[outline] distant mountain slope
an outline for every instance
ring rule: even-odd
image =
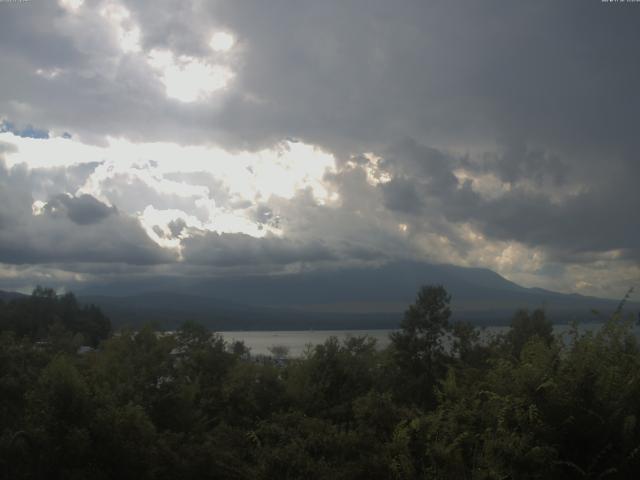
[[[294,309],[261,306],[241,305],[219,299],[164,292],[153,292],[138,295],[126,296],[99,296],[91,295],[78,297],[81,302],[97,304],[109,316],[115,326],[136,326],[146,323],[151,323],[160,328],[174,329],[187,320],[197,321],[215,330],[258,330],[357,329],[394,328],[398,322],[398,314],[376,313],[357,314],[336,312],[329,313],[302,311]]]
[[[155,287],[163,290],[113,297],[118,291],[112,285],[110,297],[80,293],[81,300],[98,304],[117,322],[138,323],[152,319],[162,324],[175,326],[181,319],[195,319],[218,329],[391,328],[396,327],[406,307],[413,302],[418,288],[425,284],[443,284],[452,295],[452,308],[455,319],[464,319],[483,324],[506,324],[518,308],[545,308],[553,322],[562,322],[574,319],[585,321],[599,320],[591,311],[595,309],[607,315],[615,310],[618,301],[572,294],[568,295],[536,288],[525,288],[507,280],[491,270],[411,262],[396,262],[373,268],[350,268],[274,276],[242,276],[210,279],[206,281],[171,283],[160,280]],[[640,303],[628,303],[628,309],[638,311]],[[127,291],[135,291],[135,286],[129,285]]]
[[[5,291],[0,290],[0,300],[4,301],[4,302],[23,297],[27,296],[21,293]]]

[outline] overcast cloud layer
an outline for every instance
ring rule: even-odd
[[[206,276],[233,273],[270,273],[383,262],[397,258],[488,267],[523,285],[615,297],[640,280],[639,93],[640,3],[604,3],[599,0],[514,2],[410,1],[265,1],[71,0],[0,3],[0,288],[27,289],[39,282],[69,288],[130,275],[145,280],[159,275]]]

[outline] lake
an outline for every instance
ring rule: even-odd
[[[378,348],[384,348],[390,343],[389,334],[395,330],[309,330],[307,331],[233,331],[219,332],[226,341],[240,340],[244,342],[246,346],[250,348],[253,355],[269,355],[269,348],[273,346],[282,346],[288,348],[290,357],[300,357],[308,344],[314,346],[322,343],[332,336],[336,337],[341,340],[351,336],[362,336],[367,335],[376,339]],[[509,328],[505,326],[490,326],[483,329],[483,335],[489,336],[495,334],[506,332]],[[586,331],[598,329],[602,323],[586,323],[580,325],[580,330]],[[555,325],[553,330],[557,333],[562,334],[568,331],[570,325]]]
[[[226,341],[242,340],[251,350],[251,355],[269,355],[269,348],[273,346],[281,346],[289,348],[289,357],[301,357],[307,345],[317,345],[326,341],[329,337],[334,336],[342,340],[350,336],[362,336],[366,335],[375,338],[379,348],[385,348],[389,343],[389,335],[393,330],[310,330],[306,331],[235,331],[219,332]]]

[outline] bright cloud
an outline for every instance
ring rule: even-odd
[[[109,24],[114,32],[119,46],[124,54],[143,54],[147,64],[153,69],[165,88],[167,97],[188,103],[206,98],[214,92],[224,89],[234,76],[229,67],[218,63],[212,64],[205,58],[197,58],[193,56],[176,53],[168,49],[153,49],[145,53],[141,44],[141,30],[128,9],[120,3],[108,1],[99,13]],[[225,52],[231,49],[235,42],[234,36],[226,32],[217,32],[211,37],[210,46],[215,52]]]
[[[58,68],[44,69],[39,68],[35,71],[36,75],[49,79],[53,79],[55,78],[62,73],[62,70]]]
[[[123,52],[128,53],[136,53],[141,51],[140,39],[141,33],[139,26],[134,23],[131,17],[129,10],[119,3],[109,2],[103,8],[100,13],[112,26],[116,34],[118,42]]]
[[[84,3],[84,0],[59,0],[59,4],[64,8],[71,11],[75,11],[82,7]]]
[[[183,55],[177,57],[171,52],[167,50],[152,50],[148,56],[149,64],[157,71],[160,78],[165,87],[167,96],[185,102],[191,102],[205,98],[213,93],[226,87],[233,77],[233,73],[228,67],[221,65],[210,65],[206,61],[189,56]]]
[[[202,230],[233,233],[243,233],[260,238],[268,232],[279,234],[278,229],[258,222],[252,216],[251,208],[258,202],[264,202],[273,197],[291,200],[299,191],[308,189],[317,203],[322,204],[335,200],[336,193],[328,188],[323,179],[327,172],[335,171],[335,158],[309,144],[286,142],[258,152],[228,152],[219,148],[203,146],[182,146],[170,143],[134,143],[120,139],[109,139],[106,147],[87,145],[73,139],[61,137],[42,139],[20,137],[10,132],[1,132],[0,141],[12,147],[4,154],[7,167],[25,165],[31,169],[69,168],[84,164],[96,164],[85,181],[69,194],[90,195],[109,205],[116,205],[121,211],[138,217],[151,239],[162,246],[172,248],[179,247],[179,237],[166,235],[167,224],[180,219],[186,226]],[[210,179],[233,200],[229,205],[218,205],[214,199],[215,194],[203,179]],[[34,216],[40,214],[47,198],[36,198],[32,208]],[[190,175],[189,181],[174,180],[175,175]]]
[[[220,32],[216,32],[212,37],[209,45],[214,51],[219,52],[226,52],[230,50],[234,46],[235,42],[235,38],[229,33],[222,31]]]

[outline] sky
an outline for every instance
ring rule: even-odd
[[[411,260],[489,268],[520,285],[615,298],[640,281],[640,121],[639,2],[559,1],[289,0],[83,0],[0,1],[0,289],[27,290],[40,283],[67,290],[132,278],[150,284],[158,277],[208,278],[225,275],[266,275]]]

